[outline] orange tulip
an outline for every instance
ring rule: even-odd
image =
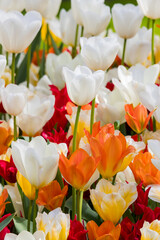
[[[138,134],[142,133],[145,129],[154,111],[154,110],[148,114],[147,115],[147,110],[142,104],[138,104],[134,109],[133,104],[126,104],[125,107],[125,111],[126,113],[125,118],[127,122],[127,123],[133,131],[134,131]]]
[[[134,161],[129,164],[131,165],[129,165],[134,175],[136,182],[139,183],[142,181],[144,186],[146,187],[147,185],[156,184],[160,184],[160,171],[152,164],[151,159],[153,158],[151,154],[152,153],[147,152],[145,153],[139,153],[139,154],[135,156]]]
[[[68,190],[68,186],[66,185],[61,191],[61,188],[58,182],[55,180],[56,181],[52,181],[51,183],[44,187],[39,190],[38,194],[38,198],[36,202],[39,205],[41,205],[48,209],[50,211],[51,211],[57,208],[62,206],[63,200],[66,195]]]
[[[90,221],[87,223],[87,227],[89,240],[119,240],[121,229],[121,227],[119,223],[115,228],[114,224],[110,221],[106,221],[102,223],[98,228],[98,226],[94,221]]]
[[[59,166],[61,173],[66,181],[75,188],[81,190],[86,190],[85,187],[85,186],[88,182],[96,170],[98,164],[100,159],[99,157],[94,158],[94,157],[89,156],[89,155],[85,150],[81,149],[77,149],[71,156],[69,160],[65,157],[63,153],[60,155]]]
[[[0,218],[4,213],[5,209],[5,205],[9,203],[10,202],[5,202],[8,197],[8,193],[6,189],[3,189],[2,193],[0,197]]]
[[[1,121],[0,124],[0,155],[3,154],[5,154],[6,153],[8,148],[11,143],[11,142],[13,139],[13,134],[11,133],[11,129],[7,122],[3,121]]]
[[[122,171],[128,166],[132,159],[132,154],[135,150],[135,149],[132,145],[127,146],[127,143],[125,137],[120,132],[116,132],[116,135],[114,135],[114,128],[112,124],[108,124],[101,128],[100,128],[98,123],[96,123],[93,128],[93,130],[92,137],[86,130],[86,134],[88,138],[93,156],[96,157],[100,156],[100,163],[99,161],[98,169],[101,174],[103,178],[107,178],[112,177],[117,173],[120,171]],[[99,133],[98,131],[99,128]]]

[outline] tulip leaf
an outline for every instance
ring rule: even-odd
[[[45,42],[43,42],[43,52],[40,66],[39,75],[40,79],[45,73]]]
[[[26,69],[27,63],[28,53],[27,53],[24,58],[17,72],[16,77],[16,84],[19,84],[25,81],[27,73],[27,67]],[[39,31],[37,35],[33,41],[31,45],[31,58],[32,60],[33,53],[35,50],[38,44],[39,46],[40,42],[41,36],[41,31]]]
[[[28,231],[27,230],[27,228],[28,220],[24,218],[18,217],[14,217],[13,222],[14,220],[14,225],[16,229],[17,232],[19,233],[24,230]],[[33,222],[30,222],[30,230],[32,233],[33,226]]]
[[[0,223],[0,232],[11,222],[15,215],[15,213],[9,216],[3,221]]]
[[[61,53],[56,44],[51,34],[50,35],[50,36],[52,44],[54,50],[56,55],[59,55]]]
[[[102,222],[101,219],[97,213],[92,209],[91,208],[87,202],[88,201],[83,200],[82,213],[82,218],[88,222],[88,221],[92,220],[96,222],[98,224],[100,224]],[[65,203],[65,207],[66,207],[70,210],[72,210],[72,195]]]

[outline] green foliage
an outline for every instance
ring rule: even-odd
[[[2,222],[0,224],[0,232],[11,222],[15,215],[15,213],[14,213],[8,217]]]

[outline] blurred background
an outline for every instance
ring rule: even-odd
[[[120,3],[124,4],[128,3],[137,4],[137,1],[135,0],[105,0],[106,5],[109,5],[111,7],[116,3]],[[70,0],[62,0],[62,3],[61,8],[69,9],[70,7]]]

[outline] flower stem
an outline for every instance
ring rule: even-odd
[[[92,102],[91,114],[90,121],[90,134],[92,134],[92,131],[94,122],[94,118],[95,106],[95,97]]]
[[[9,53],[7,51],[6,53],[6,65],[8,66],[9,57]]]
[[[61,173],[58,167],[57,175],[56,178],[60,185],[61,189],[65,188],[64,187],[64,185]]]
[[[155,60],[154,49],[154,31],[155,21],[156,20],[152,19],[152,40],[151,45],[152,43],[151,47],[152,57],[152,65],[155,64]]]
[[[116,173],[113,177],[112,181],[112,185],[115,185],[116,175],[117,175]]]
[[[36,220],[35,219],[37,214],[36,201],[38,197],[38,189],[36,189],[35,198],[33,206],[33,234],[36,230]]]
[[[79,190],[78,189],[77,203],[78,208],[77,211],[77,220],[81,222],[82,220],[82,212],[83,198],[83,191]]]
[[[49,53],[49,38],[50,34],[49,29],[49,24],[47,24],[47,32],[46,36],[47,48],[47,53]]]
[[[2,47],[2,44],[0,44],[0,53],[1,55],[3,51]]]
[[[28,218],[27,231],[30,231],[30,224],[31,218],[32,208],[33,200],[30,200],[29,205],[28,214]]]
[[[138,134],[138,141],[141,141],[140,134]]]
[[[31,57],[31,44],[28,49],[27,60],[27,88],[29,88],[29,75],[30,71]]]
[[[72,57],[74,58],[76,56],[77,52],[77,48],[78,38],[79,27],[78,23],[76,29],[75,40],[74,47],[72,49]]]
[[[73,140],[72,152],[74,152],[76,149],[76,140],[78,125],[79,118],[80,114],[81,106],[78,106],[77,111],[75,123],[74,127]],[[73,186],[72,189],[72,219],[73,221],[75,216],[76,210],[76,190]]]
[[[84,27],[82,25],[81,32],[81,37],[83,37],[84,31]]]
[[[16,116],[13,116],[14,120],[13,118],[14,124],[14,141],[18,140],[17,139],[17,129],[16,120]]]
[[[14,84],[15,84],[15,53],[12,53],[12,66],[11,79],[11,83]]]
[[[157,131],[156,130],[156,120],[154,116],[153,118],[153,132]]]
[[[127,39],[124,39],[123,49],[122,60],[121,65],[124,65],[125,54],[126,48]]]
[[[31,138],[33,137],[29,136],[29,142],[33,139]]]

